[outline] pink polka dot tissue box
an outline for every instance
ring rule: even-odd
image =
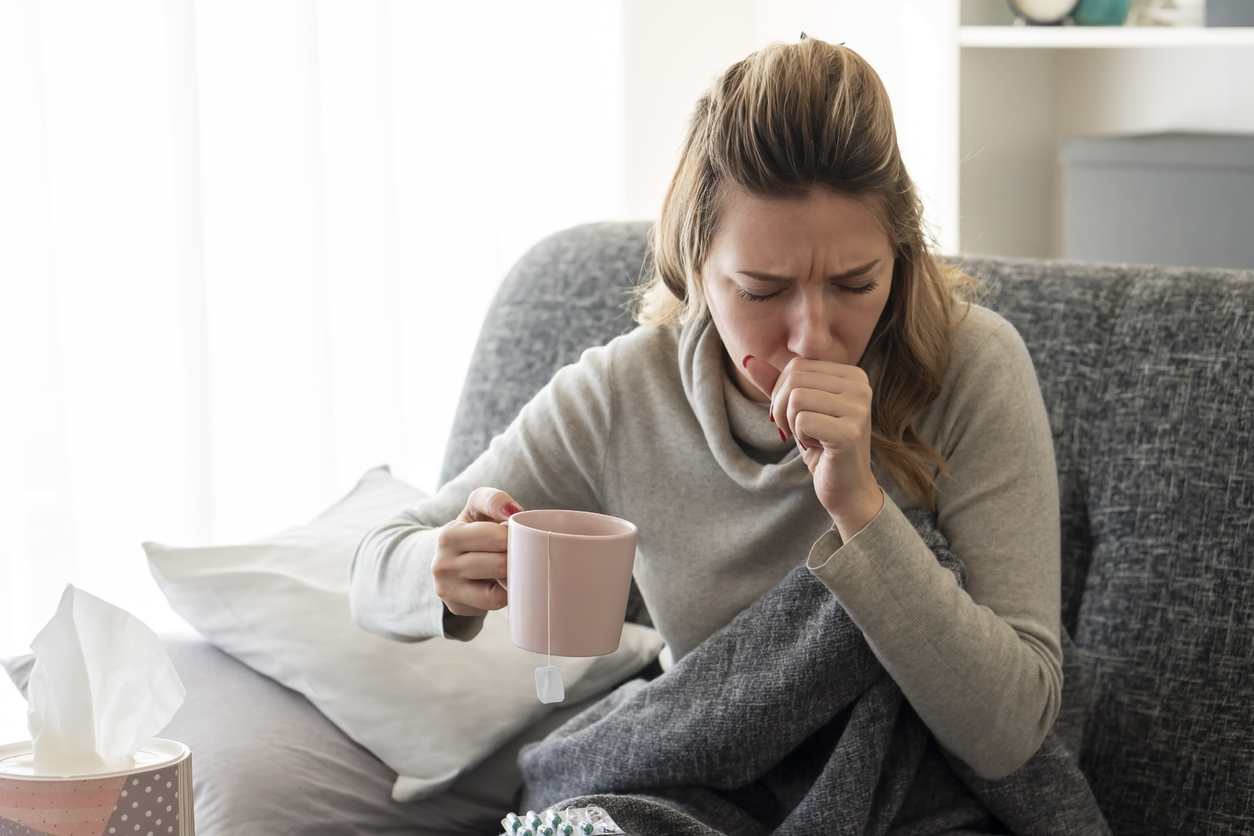
[[[191,752],[181,743],[153,738],[135,755],[135,769],[87,776],[57,777],[36,774],[30,742],[0,746],[0,836],[194,836]]]
[[[192,836],[194,832],[191,753],[186,745],[156,737],[181,705],[186,693],[158,637],[142,622],[118,608],[69,585],[54,616],[31,643],[36,659],[27,685],[29,740],[0,746],[0,836]]]

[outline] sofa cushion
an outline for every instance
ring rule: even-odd
[[[1095,701],[1086,731],[1083,764],[1115,834],[1207,833],[1212,836],[1254,832],[1254,505],[1254,273],[1161,271],[1138,281],[1125,300],[1107,353],[1103,390],[1092,428],[1088,493],[1093,552],[1076,639],[1094,674]]]

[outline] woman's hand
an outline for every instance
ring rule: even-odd
[[[844,540],[848,540],[874,518],[882,508],[883,496],[871,469],[871,414],[872,392],[866,373],[860,367],[830,362],[794,358],[781,371],[757,357],[746,356],[742,364],[750,378],[771,400],[771,415],[784,438],[795,438],[804,460],[813,476],[816,494]]]
[[[461,516],[440,529],[432,569],[436,592],[450,613],[460,616],[479,616],[506,606],[507,555],[508,529],[500,524],[522,509],[506,492],[484,487],[471,492]]]

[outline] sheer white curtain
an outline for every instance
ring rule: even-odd
[[[0,0],[0,653],[21,651],[52,612],[64,583],[72,582],[138,614],[157,630],[178,626],[151,582],[139,544],[146,539],[182,545],[236,542],[304,521],[345,492],[365,469],[382,463],[421,488],[433,488],[459,386],[482,313],[504,271],[527,246],[555,229],[623,216],[623,67],[620,2],[563,0],[440,3],[369,0]]]

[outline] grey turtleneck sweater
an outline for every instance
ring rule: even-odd
[[[642,327],[564,367],[476,462],[428,500],[366,534],[352,566],[351,599],[357,623],[374,633],[407,642],[441,636],[471,640],[482,619],[447,616],[430,574],[438,527],[458,516],[473,488],[487,485],[506,491],[525,508],[571,508],[612,514],[635,522],[640,530],[635,576],[657,628],[678,660],[805,561],[860,626],[871,647],[939,741],[986,778],[1007,775],[1034,753],[1058,714],[1061,691],[1059,520],[1052,438],[1031,360],[1015,329],[991,311],[974,305],[958,329],[942,394],[919,415],[914,426],[949,463],[936,491],[939,526],[968,571],[968,588],[961,590],[901,513],[912,505],[883,472],[875,472],[887,499],[878,517],[845,543],[814,494],[810,473],[791,443],[782,442],[763,405],[749,400],[733,386],[724,368],[721,339],[708,321],[683,328]]]

